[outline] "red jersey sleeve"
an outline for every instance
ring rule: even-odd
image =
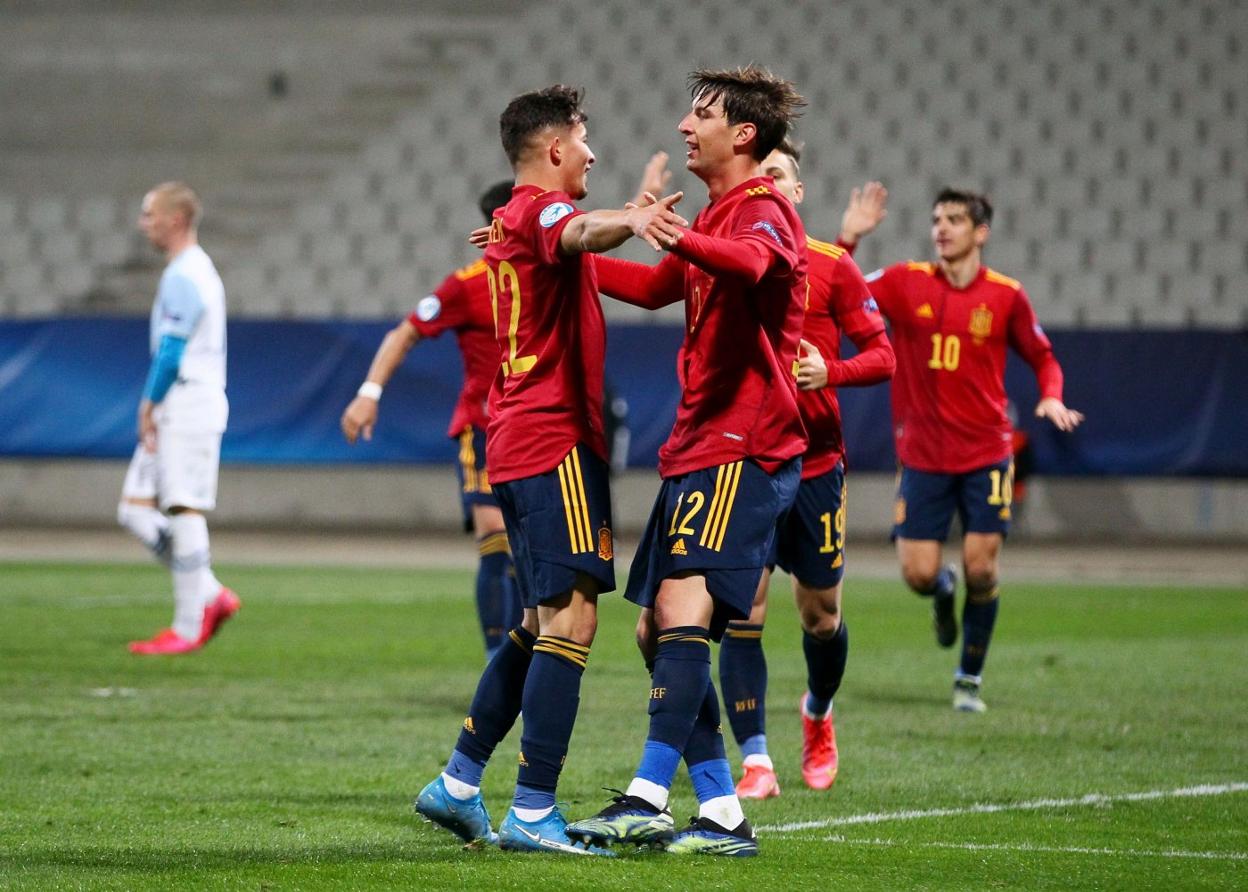
[[[422,338],[435,338],[448,330],[455,330],[467,322],[470,312],[464,280],[472,274],[473,268],[484,263],[479,261],[447,276],[434,290],[431,294],[420,300],[408,318],[409,323],[415,328]]]
[[[1064,379],[1062,369],[1053,354],[1051,343],[1037,319],[1026,293],[1020,288],[1016,295],[1009,321],[1009,343],[1033,369],[1037,377],[1041,398],[1062,399]]]
[[[864,280],[881,313],[886,317],[891,318],[901,312],[904,307],[904,300],[900,287],[900,280],[904,274],[905,264],[896,264],[892,266],[877,270],[865,276]]]
[[[834,362],[828,369],[829,385],[870,385],[890,378],[895,368],[895,354],[885,334],[885,326],[878,305],[857,265],[846,253],[837,261],[833,274],[834,286],[831,310],[839,328],[851,339],[860,352],[854,357]]]
[[[560,249],[560,241],[563,230],[571,220],[585,213],[570,202],[567,195],[561,192],[548,192],[535,197],[530,212],[537,224],[531,228],[535,236],[535,247],[537,256],[540,261],[547,264],[556,264],[563,258]]]
[[[598,286],[601,293],[623,302],[649,309],[657,309],[683,299],[683,264],[679,259],[669,254],[656,266],[652,266],[595,253],[593,257],[598,277]]]

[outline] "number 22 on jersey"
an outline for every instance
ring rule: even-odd
[[[500,335],[500,292],[511,297],[507,326],[509,350],[508,357],[502,364],[505,375],[528,373],[536,363],[538,357],[534,354],[518,356],[517,336],[522,305],[522,297],[518,275],[513,265],[505,260],[499,262],[497,270],[487,265],[487,273],[496,337]]]

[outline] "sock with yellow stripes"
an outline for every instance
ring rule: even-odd
[[[962,636],[963,642],[960,665],[960,674],[972,677],[981,676],[997,615],[999,602],[996,583],[986,588],[976,589],[968,584],[962,619]]]
[[[509,609],[508,599],[512,596],[511,587],[508,582],[508,572],[511,561],[506,532],[496,532],[477,539],[479,558],[475,590],[477,611],[487,654],[491,654],[499,647],[508,629]]]
[[[767,755],[765,731],[765,701],[768,677],[766,660],[762,644],[763,625],[733,621],[729,623],[720,646],[719,659],[719,676],[732,733],[744,756]]]
[[[535,636],[518,626],[507,635],[482,674],[454,750],[445,771],[448,776],[473,786],[479,786],[482,773],[495,748],[510,730],[519,714],[527,676],[529,672]]]
[[[569,639],[541,634],[534,645],[533,658],[525,683],[522,707],[524,718],[514,807],[531,810],[530,814],[554,806],[557,783],[567,752],[579,705],[580,686],[590,649]]]
[[[649,706],[650,723],[648,736],[641,760],[629,792],[644,788],[650,795],[640,794],[658,808],[663,808],[667,802],[655,802],[670,787],[710,687],[710,653],[708,628],[687,626],[659,630]]]

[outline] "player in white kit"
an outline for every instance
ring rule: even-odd
[[[221,438],[229,415],[225,392],[226,344],[224,288],[213,262],[198,244],[197,225],[202,210],[196,193],[183,183],[169,182],[154,187],[144,198],[138,225],[151,244],[169,260],[161,278],[151,316],[150,339],[152,363],[138,411],[139,441],[127,473],[118,510],[118,520],[172,571],[175,607],[173,623],[147,640],[130,642],[129,649],[134,654],[176,654],[200,649],[242,605],[235,593],[221,584],[212,572],[205,512],[215,508]]]

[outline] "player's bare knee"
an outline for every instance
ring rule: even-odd
[[[990,571],[986,572],[974,573],[968,568],[966,582],[967,600],[972,603],[986,603],[995,599],[998,595],[998,581],[995,573]]]
[[[830,609],[820,608],[801,611],[801,623],[803,630],[816,639],[825,640],[835,637],[841,626],[841,613],[834,607]]]
[[[939,566],[931,566],[912,564],[902,566],[902,577],[908,587],[916,593],[925,593],[930,591],[936,582],[939,571]]]

